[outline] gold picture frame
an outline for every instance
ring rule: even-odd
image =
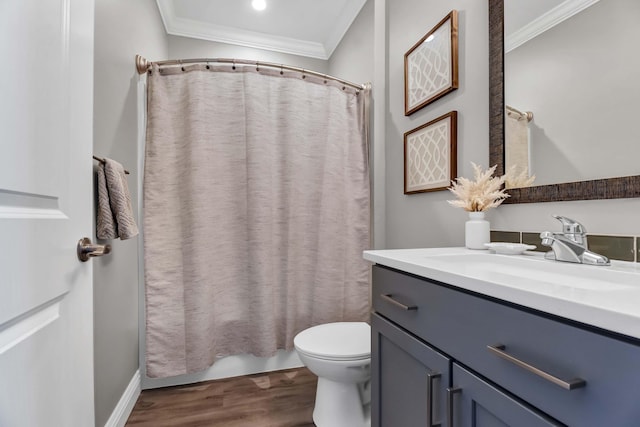
[[[458,88],[458,12],[454,9],[413,46],[404,56],[405,116],[409,115]]]
[[[457,111],[452,111],[435,119],[404,134],[404,194],[411,194],[444,190],[450,187],[452,180],[457,176]]]

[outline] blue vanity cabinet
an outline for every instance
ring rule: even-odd
[[[371,319],[372,335],[372,427],[502,427],[506,426],[521,427],[559,427],[562,425],[549,419],[540,413],[519,402],[455,363],[449,358],[382,317],[373,313]]]
[[[420,377],[405,354],[415,354],[419,344],[449,361],[449,382],[442,381],[441,387],[462,390],[451,395],[454,424],[449,427],[492,426],[509,426],[513,427],[554,425],[576,427],[640,427],[640,340],[624,337],[456,287],[375,264],[373,271],[372,419],[375,427],[400,427],[431,424],[412,424],[401,416],[416,417],[426,406],[424,397],[411,401],[408,397],[399,404],[394,396],[399,395],[401,383],[410,383],[409,379]],[[411,365],[411,375],[386,391],[385,386],[393,382],[392,373]],[[434,392],[434,405],[441,405],[442,388]],[[445,373],[443,369],[427,363],[425,369]],[[441,421],[441,427],[447,426],[447,417],[439,417],[433,422]],[[416,384],[407,387],[419,387],[425,383],[418,379]]]
[[[520,402],[491,384],[481,379],[473,373],[453,362],[452,371],[452,387],[448,389],[448,395],[450,410],[447,427],[502,427],[506,426],[519,427],[560,427],[564,425],[553,420],[527,405]]]
[[[421,427],[444,426],[446,390],[450,376],[450,366],[449,359],[421,341],[374,313],[371,318],[372,338],[372,401],[372,427]]]

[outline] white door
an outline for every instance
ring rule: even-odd
[[[0,375],[0,427],[85,427],[94,425],[93,376],[92,262],[80,263],[76,256],[76,245],[80,238],[92,235],[92,170],[93,0],[0,0]]]

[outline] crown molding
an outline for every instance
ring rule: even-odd
[[[332,32],[323,43],[278,36],[207,23],[195,20],[177,17],[173,5],[173,0],[156,0],[167,34],[237,45],[314,58],[324,60],[328,60],[367,0],[361,0],[356,3],[348,3],[335,24]]]
[[[344,10],[340,14],[332,32],[328,36],[324,43],[324,47],[327,53],[327,59],[329,59],[352,24],[365,4],[367,0],[361,0],[357,2],[348,2]]]
[[[284,53],[304,56],[326,60],[328,56],[323,44],[276,36],[229,27],[214,25],[188,19],[174,17],[166,28],[168,34],[212,41],[280,52]]]
[[[600,0],[567,0],[542,15],[512,34],[505,38],[505,53],[507,53],[562,22],[594,4]]]

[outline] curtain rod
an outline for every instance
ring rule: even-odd
[[[136,68],[139,74],[145,74],[151,67],[153,63],[159,66],[187,64],[192,63],[220,63],[237,64],[269,67],[283,70],[294,71],[327,79],[333,80],[352,87],[359,90],[363,90],[368,88],[371,84],[358,84],[325,74],[297,67],[289,66],[281,64],[266,62],[240,59],[218,58],[205,58],[178,60],[168,60],[151,62],[140,55],[136,55],[135,60]]]

